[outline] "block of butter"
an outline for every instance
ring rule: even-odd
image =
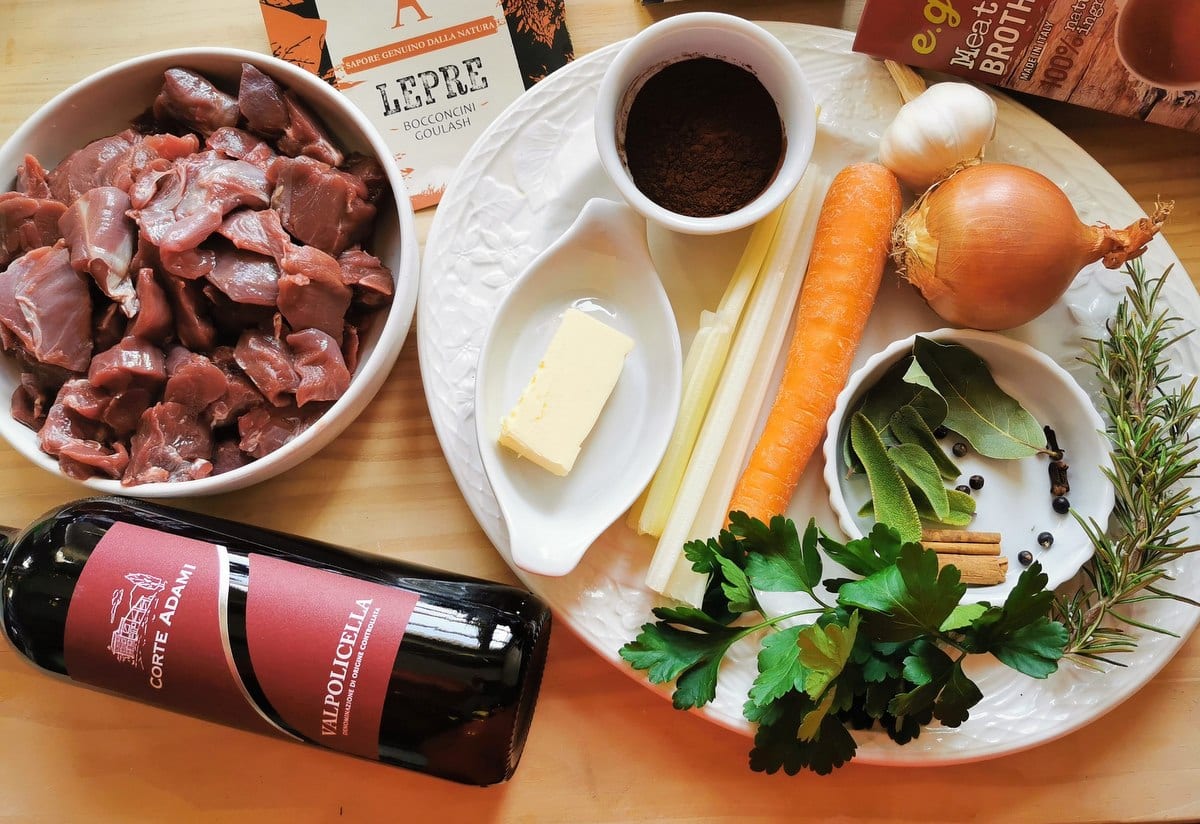
[[[583,442],[591,432],[619,377],[626,357],[635,344],[631,338],[575,308],[568,308],[536,371],[514,407],[502,420],[498,443],[558,476],[566,476],[573,466]]]

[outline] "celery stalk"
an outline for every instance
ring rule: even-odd
[[[702,313],[700,328],[690,348],[684,364],[684,385],[679,415],[662,460],[646,492],[636,527],[639,533],[660,536],[665,526],[714,391],[726,361],[734,332],[768,254],[772,238],[780,221],[783,207],[779,207],[755,226],[715,314],[706,310]]]
[[[811,249],[819,203],[829,181],[813,165],[785,205],[779,226],[772,239],[761,274],[755,284],[682,479],[679,490],[647,572],[648,588],[697,606],[703,594],[705,579],[692,570],[681,550],[686,540],[711,537],[724,525],[727,506],[774,375],[775,365],[790,322]]]

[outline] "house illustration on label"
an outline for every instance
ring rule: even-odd
[[[111,642],[108,648],[117,660],[138,668],[143,668],[141,650],[150,616],[165,585],[161,578],[143,573],[129,573],[125,577],[132,585],[129,595],[129,608],[125,615],[121,617],[112,633]],[[124,600],[122,590],[115,590],[113,594],[115,619],[115,607]]]

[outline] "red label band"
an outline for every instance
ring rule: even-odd
[[[399,645],[419,596],[404,591],[259,555],[251,555],[246,623],[249,649],[253,669],[266,696],[279,715],[306,737],[325,746],[371,758],[378,758],[378,740],[384,701]]]
[[[96,546],[85,565],[68,609],[64,647],[67,672],[73,679],[177,711],[259,732],[283,732],[249,696],[234,664],[228,629],[229,564],[226,548],[129,524],[114,524]],[[251,555],[245,627],[251,665],[271,708],[285,723],[319,745],[377,759],[380,720],[396,654],[418,596],[413,593],[264,556]]]

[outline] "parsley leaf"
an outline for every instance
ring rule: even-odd
[[[838,592],[838,602],[845,607],[857,607],[870,613],[865,624],[874,639],[895,641],[911,640],[925,634],[935,634],[957,605],[967,587],[960,582],[960,572],[952,566],[943,567],[939,573],[936,555],[932,550],[925,550],[919,544],[911,543],[903,546],[894,565],[886,567],[862,580],[843,585]]]
[[[749,692],[749,701],[760,707],[780,698],[792,690],[802,688],[805,672],[799,657],[798,635],[804,627],[794,626],[766,636],[758,655],[758,673]]]
[[[868,536],[851,541],[843,545],[823,533],[819,539],[820,546],[831,559],[839,563],[851,572],[866,577],[882,570],[895,563],[899,556],[902,545],[899,533],[885,524],[877,523]]]
[[[948,632],[966,627],[987,611],[988,605],[981,603],[965,604],[957,606],[939,627],[942,632]]]
[[[724,563],[728,561],[732,568],[745,569],[746,553],[734,535],[723,529],[718,536],[707,540],[693,540],[684,545],[684,554],[692,564],[693,571],[710,577],[702,602],[704,612],[727,625],[747,609],[735,608],[747,606],[739,593],[740,579],[732,588],[738,604],[732,604],[725,586],[729,582],[724,572]]]
[[[952,659],[934,643],[926,640],[919,640],[912,645],[910,653],[904,660],[904,679],[914,686],[906,692],[897,694],[888,704],[888,712],[897,717],[916,715],[930,711],[943,687],[949,679],[954,666]]]
[[[804,627],[798,635],[799,661],[804,669],[803,690],[816,701],[831,683],[841,674],[855,644],[859,623],[859,613],[853,612],[845,628],[834,623],[824,627],[814,624]]]
[[[856,750],[856,742],[838,716],[828,714],[828,705],[818,705],[804,693],[792,692],[775,703],[779,710],[768,719],[760,718],[754,747],[750,755],[750,767],[755,771],[774,773],[781,769],[792,776],[806,768],[823,775],[848,762]]]
[[[973,621],[963,632],[963,648],[974,653],[991,653],[1004,664],[1032,677],[1044,679],[1056,671],[1067,641],[1067,631],[1061,623],[1049,619],[1046,614],[1053,599],[1054,591],[1044,589],[1049,578],[1042,570],[1040,563],[1035,562],[1023,572],[1002,607],[990,607]]]
[[[916,685],[924,685],[943,682],[948,678],[953,662],[949,655],[936,644],[926,640],[918,640],[912,644],[903,662],[903,674],[906,679]]]
[[[1003,605],[958,605],[966,588],[953,566],[938,571],[936,555],[915,543],[903,543],[895,530],[878,523],[867,537],[842,545],[822,532],[811,519],[802,538],[791,520],[777,516],[768,524],[734,512],[729,529],[708,540],[690,542],[684,549],[695,570],[709,577],[702,608],[682,606],[654,608],[655,623],[644,624],[637,638],[620,649],[620,656],[654,683],[674,682],[673,703],[679,709],[699,707],[715,698],[720,664],[735,642],[768,628],[757,656],[758,671],[743,707],[743,715],[758,726],[749,765],[756,771],[794,773],[807,768],[822,775],[852,759],[857,746],[849,729],[866,729],[878,723],[898,745],[911,741],[936,719],[950,728],[962,724],[983,695],[963,669],[967,653],[990,653],[1009,666],[1038,678],[1055,671],[1067,640],[1064,628],[1046,616],[1053,595],[1045,590],[1047,579],[1036,563],[1023,573]],[[758,591],[801,590],[814,598],[816,607],[737,626],[733,622],[742,614],[762,611]],[[835,605],[824,605],[814,592],[822,572],[821,551],[863,579],[824,583],[838,595]],[[779,628],[780,623],[807,614],[816,618],[808,624]]]
[[[753,586],[759,591],[776,592],[804,591],[811,594],[820,581],[822,562],[817,547],[818,529],[814,519],[810,520],[802,539],[798,538],[795,523],[781,516],[773,517],[768,528],[743,513],[735,512],[730,515],[732,532],[745,540],[748,551],[746,570]]]
[[[1035,678],[1045,678],[1056,672],[1068,637],[1066,629],[1060,622],[1053,621],[1044,615],[1033,622],[1011,632],[993,653],[1002,663],[1018,671]]]
[[[917,686],[907,692],[897,695],[888,705],[889,712],[898,717],[921,716],[930,712],[946,726],[957,727],[967,720],[970,708],[983,698],[977,686],[966,675],[962,667],[962,658],[953,661],[948,654],[931,641],[919,640],[912,645],[911,654],[904,660],[904,678]]]
[[[645,670],[649,681],[656,684],[676,681],[676,688],[673,694],[673,705],[680,710],[705,705],[714,698],[720,662],[732,644],[747,632],[742,629],[723,626],[717,622],[703,632],[680,628],[672,623],[672,615],[656,624],[645,624],[637,638],[620,649],[620,656],[638,670]]]
[[[719,565],[721,574],[724,578],[721,589],[728,603],[727,609],[733,613],[742,613],[752,611],[761,611],[758,602],[745,571],[733,561],[723,556],[719,555],[715,557]]]
[[[948,727],[957,727],[967,720],[970,708],[982,700],[983,696],[978,686],[964,673],[961,659],[956,661],[934,707],[934,716]]]

